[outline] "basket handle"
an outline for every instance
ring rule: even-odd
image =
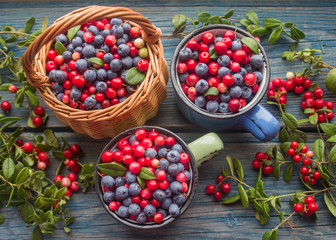
[[[161,38],[161,30],[153,25],[150,20],[139,13],[133,11],[125,7],[88,6],[90,7],[81,8],[69,13],[58,19],[33,41],[33,42],[27,49],[23,55],[22,60],[22,64],[28,80],[33,87],[41,87],[50,85],[46,76],[37,72],[33,66],[34,59],[42,47],[53,41],[56,36],[75,26],[94,19],[111,18],[119,18],[133,22],[142,28],[142,36],[145,41],[152,44],[156,43]],[[45,62],[37,63],[34,64],[42,64],[44,70],[45,67]]]

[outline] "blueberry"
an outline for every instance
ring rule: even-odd
[[[123,57],[128,56],[128,55],[130,51],[130,47],[128,45],[124,44],[120,44],[117,49],[118,52],[121,57]]]
[[[102,109],[101,103],[96,103],[96,105],[91,109],[95,110]]]
[[[179,194],[173,197],[173,203],[177,204],[178,206],[182,206],[186,200],[186,198],[184,194]]]
[[[59,71],[55,69],[54,69],[50,71],[48,76],[50,81],[50,82],[55,81],[55,75],[56,71]]]
[[[155,169],[154,175],[157,176],[157,173],[162,169],[156,168],[158,169]]]
[[[101,50],[107,52],[107,54],[110,50],[109,46],[105,45],[107,44],[102,44],[100,47]]]
[[[183,164],[179,162],[178,164],[177,162],[178,172],[183,172],[184,170],[184,165]]]
[[[254,71],[253,73],[254,73],[257,79],[257,81],[255,82],[260,83],[262,81],[263,77],[262,73],[258,71]]]
[[[118,41],[116,42],[117,46],[122,45],[120,44],[125,44],[126,42],[126,41],[123,37],[116,40]],[[124,33],[124,35],[125,35],[125,34]]]
[[[160,148],[158,151],[158,153],[159,157],[164,158],[167,156],[168,150],[167,148],[163,147],[164,148]]]
[[[196,106],[201,107],[199,108],[203,108],[206,104],[206,99],[202,96],[197,96],[194,102],[195,102]]]
[[[124,69],[130,69],[133,65],[133,61],[131,57],[130,56],[125,56],[127,57],[123,57],[121,60],[122,65]]]
[[[96,55],[96,51],[94,47],[95,46],[90,45],[88,45],[84,47],[82,52],[85,57],[88,58],[95,57]]]
[[[167,155],[167,160],[172,163],[176,163],[179,162],[180,158],[180,155],[178,151],[176,150],[172,150],[168,152]]]
[[[67,37],[62,33],[63,34],[58,34],[60,35],[56,36],[55,41],[58,42],[56,41],[63,43],[61,44],[66,45],[68,41]]]
[[[248,73],[253,72],[254,72],[254,70],[250,63],[249,63],[245,65],[245,68]]]
[[[142,212],[141,212],[137,215],[136,220],[136,222],[139,224],[144,224],[147,220],[147,219],[146,215]]]
[[[77,52],[82,54],[83,48],[84,47],[78,46],[80,47],[76,47],[74,50],[74,52]]]
[[[84,106],[89,109],[92,109],[96,104],[96,99],[91,96],[90,96],[86,98],[84,102]]]
[[[104,81],[106,79],[107,75],[107,73],[105,69],[101,69],[97,70],[97,80]]]
[[[75,64],[76,71],[77,70],[80,72],[84,72],[88,66],[87,65],[87,61],[84,59],[78,59]]]
[[[134,141],[136,141],[137,140],[135,136],[135,134],[134,134],[130,136],[128,140],[131,145]]]
[[[172,150],[175,150],[179,152],[180,153],[184,152],[183,151],[183,149],[181,145],[177,143],[173,145]]]
[[[175,180],[174,177],[173,178],[170,174],[166,174],[166,179],[169,183]],[[175,171],[178,171],[177,166],[176,167],[177,170]]]
[[[178,74],[178,75],[180,82],[185,83],[187,78],[189,75],[189,74],[190,73],[186,72],[182,74]]]
[[[64,96],[64,93],[61,93],[57,94],[57,99],[60,101],[62,101],[62,97]]]
[[[221,37],[215,37],[214,42],[222,41],[224,39]]]
[[[239,71],[236,73],[238,73],[243,76],[245,76],[247,74],[247,70],[245,68],[241,67]]]
[[[125,184],[125,179],[123,177],[119,176],[120,177],[115,178],[115,184],[117,187],[122,186]]]
[[[105,39],[106,37],[107,36],[111,34],[111,31],[108,29],[104,29],[101,33],[101,34]]]
[[[126,89],[127,93],[133,93],[137,90],[135,89],[136,87],[131,85],[127,85]],[[123,77],[122,79],[124,80]]]
[[[145,151],[145,156],[150,158],[153,159],[156,157],[157,153],[155,149],[151,148],[147,148]]]
[[[230,92],[231,98],[240,98],[240,97],[242,93],[242,91],[240,87],[236,85],[237,86],[233,86],[230,88]]]
[[[68,50],[66,51],[64,51],[63,54],[62,54],[65,61],[70,61],[72,58],[72,53]]]
[[[57,82],[55,82],[53,88],[54,86],[54,88],[57,94],[58,93],[64,92],[64,88],[62,84],[60,84]]]
[[[107,53],[105,54],[103,59],[105,63],[110,63],[113,59],[113,54],[109,53]]]
[[[121,201],[128,197],[129,194],[128,189],[128,188],[124,186],[120,186],[116,189],[115,193],[115,197],[117,201]]]
[[[96,47],[100,47],[104,42],[104,37],[101,35],[97,35],[94,37],[94,41],[93,42]]]
[[[230,61],[231,61],[230,57],[226,55],[222,55],[218,57],[217,62],[221,67],[228,67],[230,65]]]
[[[173,203],[173,204],[170,205],[169,210],[168,210],[170,215],[173,217],[177,217],[180,213],[180,211],[178,205]]]
[[[178,172],[178,168],[176,164],[174,163],[173,163],[169,165],[168,170],[169,175],[174,177],[176,176]]]
[[[162,215],[164,219],[167,215],[167,211],[161,208],[158,208],[157,212],[160,212]]]
[[[191,59],[195,59],[193,60],[198,61],[199,57],[199,54],[197,50],[196,50],[192,52]]]
[[[54,81],[55,81],[60,84],[63,84],[65,82],[66,78],[66,73],[64,71],[60,70],[57,70],[53,73],[55,73],[54,76]]]
[[[96,26],[92,25],[91,25],[87,27],[87,31],[90,32],[95,36],[99,34],[100,32]]]
[[[96,80],[97,75],[95,70],[90,69],[84,72],[84,79],[89,82],[92,82]]]
[[[125,96],[119,99],[119,103],[121,103],[127,99],[127,97]]]
[[[81,92],[78,88],[73,88],[70,93],[70,98],[76,101],[80,99],[82,93]]]
[[[219,112],[222,113],[228,113],[229,112],[229,108],[228,103],[224,102],[221,102],[219,105]]]
[[[150,217],[154,216],[155,212],[156,214],[156,208],[151,204],[149,204],[144,207],[144,213],[147,214],[145,215]]]
[[[197,92],[201,93],[205,93],[208,90],[209,86],[208,82],[206,80],[202,79],[201,79],[196,83],[195,87],[197,91]]]
[[[234,52],[238,50],[242,49],[242,44],[240,40],[238,39],[236,39],[233,41],[232,42],[231,50]]]
[[[118,25],[113,25],[115,26],[112,26],[111,32],[117,39],[122,37],[124,33],[122,26]]]
[[[192,50],[190,48],[184,47],[186,48],[182,48],[179,53],[179,61],[184,62],[185,62],[191,58],[192,54]]]
[[[125,198],[122,202],[123,205],[128,207],[132,204],[132,200],[131,197],[126,197],[128,198]]]
[[[106,91],[107,87],[107,84],[105,82],[101,81],[97,83],[96,88],[97,92],[101,92],[101,93]]]
[[[190,181],[191,179],[191,173],[189,171],[185,170],[184,173],[186,176],[186,181]]]
[[[132,173],[129,171],[128,170],[125,176],[126,181],[128,184],[135,183],[136,181],[136,175]]]
[[[170,189],[168,188],[164,191],[166,195],[166,198],[170,198],[172,195],[172,193]]]
[[[159,161],[159,165],[160,169],[166,171],[168,169],[169,165],[169,163],[167,159],[163,158]]]
[[[196,74],[201,77],[205,77],[208,73],[208,66],[204,63],[199,63],[196,65],[195,72]]]
[[[121,70],[122,66],[122,64],[121,60],[117,59],[113,59],[110,63],[110,67],[113,72],[117,72]]]
[[[218,72],[218,76],[221,78],[223,78],[225,75],[230,74],[230,69],[226,67],[223,67],[219,68]]]
[[[137,56],[133,58],[133,66],[136,67],[137,66],[137,62],[142,59],[140,56]]]
[[[72,42],[72,43],[75,48],[81,46],[83,42],[82,38],[76,36],[76,37],[73,38],[71,42]]]
[[[176,195],[181,193],[182,191],[182,185],[181,183],[177,181],[173,181],[170,185],[170,189],[172,193]]]
[[[169,207],[172,203],[172,199],[171,198],[167,198],[166,196],[165,200],[162,201],[160,207],[167,210],[168,208],[169,210]]]
[[[234,80],[234,84],[239,86],[243,86],[245,85],[243,76],[241,74],[237,73],[236,72],[233,76]]]
[[[86,58],[85,59],[87,63],[88,68],[91,68],[92,66],[92,62],[88,60],[90,59]]]
[[[110,80],[119,76],[118,75],[117,73],[112,71],[113,70],[108,70],[107,73],[107,79]]]
[[[110,191],[106,191],[108,192],[104,192],[103,198],[106,203],[109,203],[113,201],[115,196],[114,192]]]
[[[67,45],[66,49],[72,53],[73,53],[75,48],[72,43],[71,43]]]
[[[117,211],[117,213],[120,217],[125,218],[127,218],[129,216],[129,212],[128,207],[124,206],[120,206]]]
[[[261,55],[253,55],[252,57],[251,55],[250,62],[250,63],[253,68],[260,69],[263,65],[263,60]]]
[[[209,52],[211,52],[214,48],[214,44],[210,44],[209,47]]]
[[[141,188],[139,184],[137,183],[131,183],[129,186],[129,192],[130,196],[138,196],[140,194],[141,190]]]
[[[165,192],[160,189],[156,189],[158,190],[155,190],[153,194],[153,198],[157,200],[158,201],[162,202],[166,197],[166,196]]]
[[[110,22],[111,26],[117,25],[121,25],[123,23],[122,19],[118,18],[112,18]]]
[[[140,210],[141,210],[139,205],[134,203],[132,203],[129,207],[129,214],[133,216],[137,216],[140,212]]]
[[[243,97],[245,99],[249,98],[252,94],[252,89],[250,87],[244,86],[241,88],[242,92],[241,97]]]
[[[129,23],[126,23],[122,24],[122,26],[125,34],[126,32],[128,34],[131,28],[131,25]]]
[[[84,31],[80,30],[78,32],[77,30],[76,36],[81,38],[82,40],[85,33]]]
[[[207,112],[208,111],[212,113],[214,113],[218,111],[218,109],[219,105],[217,101],[211,100],[212,101],[208,101],[206,105]]]

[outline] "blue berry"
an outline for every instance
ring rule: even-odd
[[[100,47],[104,42],[104,37],[101,35],[97,35],[94,37],[94,41],[93,42],[96,47]]]
[[[141,212],[136,216],[136,220],[138,224],[144,224],[147,220],[147,219],[146,215],[142,212]]]
[[[229,112],[229,108],[228,103],[224,102],[221,102],[219,105],[219,112],[222,113],[228,113]]]
[[[100,81],[96,84],[96,88],[97,92],[101,92],[101,93],[106,91],[107,87],[107,84],[105,82],[101,81]]]
[[[242,44],[240,40],[238,39],[236,39],[233,41],[232,42],[231,50],[234,52],[238,50],[242,49]]]
[[[233,76],[234,80],[234,84],[239,86],[243,86],[245,85],[243,76],[241,74],[237,73],[236,72]]]
[[[243,76],[245,76],[247,74],[247,70],[245,68],[241,67],[239,71],[236,73],[238,73]]]
[[[118,18],[112,18],[110,22],[111,26],[117,25],[121,25],[123,23],[122,19]]]
[[[190,73],[186,72],[182,74],[178,74],[178,75],[180,82],[185,83],[187,78],[189,75],[189,74]]]
[[[160,169],[166,171],[168,169],[169,165],[169,163],[167,159],[163,158],[159,161],[159,165]]]
[[[153,159],[156,157],[157,153],[155,149],[151,148],[147,148],[145,151],[145,156],[150,158]]]
[[[191,179],[191,173],[189,171],[185,170],[186,171],[183,171],[186,176],[186,181],[190,181]]]
[[[122,203],[123,205],[128,207],[132,204],[132,200],[131,197],[128,197],[122,201]]]
[[[214,41],[215,43],[219,41],[222,41],[224,39],[221,37],[215,37]]]
[[[125,176],[126,181],[128,184],[135,183],[136,181],[136,175],[129,171],[128,170]]]
[[[181,193],[182,191],[182,185],[181,183],[177,181],[173,181],[170,185],[170,189],[172,193],[176,195]]]
[[[76,38],[75,36],[72,40],[72,43],[75,48],[81,46],[83,42],[82,38],[76,36]]]
[[[110,67],[113,72],[117,72],[121,70],[122,66],[121,60],[117,59],[113,59],[110,63]]]
[[[125,96],[119,99],[120,104],[121,103],[127,99],[127,97]]]
[[[96,103],[96,104],[93,108],[93,110],[102,109],[101,103]]]
[[[78,88],[73,88],[70,93],[70,98],[76,101],[80,98],[82,93],[81,92]]]
[[[70,61],[72,58],[72,53],[68,50],[66,51],[64,51],[63,54],[62,54],[65,61]]]
[[[149,204],[144,207],[144,213],[147,214],[145,215],[150,217],[154,216],[155,212],[156,214],[156,208],[151,204]]]
[[[167,148],[163,147],[164,148],[160,148],[158,151],[158,153],[159,157],[164,158],[167,156],[168,150]]]
[[[261,56],[262,55],[253,55],[252,57],[251,55],[250,62],[250,63],[253,68],[260,69],[263,65],[263,60]]]
[[[164,191],[166,195],[166,198],[170,198],[172,195],[172,193],[170,189],[169,188]]]
[[[117,43],[116,41],[117,46],[122,45],[120,44],[125,44],[126,42],[126,41],[124,38],[125,33],[122,38],[117,39]]]
[[[172,150],[175,150],[179,152],[180,153],[184,152],[183,151],[183,149],[181,145],[177,143],[173,145]]]
[[[206,80],[202,79],[201,79],[196,83],[195,87],[197,91],[197,92],[201,93],[205,93],[208,90],[209,86],[208,82]]]
[[[101,69],[97,70],[97,80],[104,81],[106,79],[107,75],[107,73],[105,69]]]
[[[112,71],[113,70],[108,70],[107,73],[107,79],[112,79],[118,77],[118,74],[117,73]]]
[[[114,196],[115,196],[114,192],[110,191],[106,191],[108,192],[104,192],[103,198],[106,203],[109,203],[113,201],[114,200]]]
[[[131,25],[128,23],[124,23],[122,26],[125,34],[126,32],[128,34],[131,28]]]
[[[140,212],[141,209],[139,205],[134,203],[132,203],[131,205],[130,203],[129,210],[129,214],[133,216],[137,216]]]
[[[172,217],[176,217],[179,216],[180,212],[178,205],[173,203],[174,204],[171,204],[168,211],[169,211],[169,213]]]
[[[121,57],[123,57],[128,56],[128,55],[130,51],[130,47],[128,45],[124,44],[120,44],[117,49],[118,52]]]
[[[207,112],[208,111],[212,113],[214,113],[218,111],[218,109],[219,105],[217,101],[211,100],[212,101],[208,101],[206,105]]]
[[[165,200],[162,201],[160,207],[166,210],[170,208],[169,207],[172,203],[172,199],[167,197],[166,196]]]
[[[64,92],[64,88],[63,85],[62,85],[57,82],[55,82],[53,88],[54,86],[55,91],[58,93]]]
[[[68,41],[67,37],[62,33],[63,34],[58,34],[60,35],[56,36],[55,41],[58,42],[56,41],[63,43],[61,44],[66,45]]]
[[[107,44],[102,44],[100,47],[101,50],[107,52],[108,53],[110,49],[109,46],[105,45]]]
[[[90,32],[95,36],[99,34],[100,32],[96,26],[92,25],[91,25],[87,27],[87,31]]]
[[[120,217],[125,218],[127,218],[129,216],[129,212],[128,207],[124,206],[120,206],[117,211],[117,213]]]
[[[245,65],[245,68],[248,73],[253,72],[254,72],[254,70],[250,63],[249,63]]]
[[[97,76],[96,71],[91,69],[90,69],[84,72],[84,79],[89,82],[92,82],[96,80]]]
[[[158,190],[155,190],[153,194],[153,198],[156,199],[156,200],[162,202],[165,198],[166,200],[166,195],[164,191],[160,189],[156,189]]]
[[[112,26],[111,32],[117,39],[122,37],[124,33],[123,28],[119,25],[116,25]]]
[[[237,86],[233,86],[230,88],[230,92],[231,98],[240,98],[240,97],[242,93],[242,91],[240,87],[236,85]]]
[[[241,97],[245,98],[243,99],[248,99],[252,94],[252,89],[250,87],[244,86],[241,88],[242,92]]]
[[[197,96],[194,102],[195,102],[196,106],[201,107],[199,108],[203,108],[206,104],[206,99],[202,96]]]
[[[192,50],[190,48],[184,47],[186,48],[182,48],[179,53],[179,61],[181,62],[185,62],[191,58],[192,54]]]
[[[55,69],[54,69],[50,71],[48,75],[50,82],[55,81],[55,75],[56,71],[59,71]]]
[[[171,163],[175,163],[179,162],[180,158],[180,156],[179,152],[175,150],[172,150],[168,152],[167,155],[167,160]]]
[[[195,72],[198,76],[203,77],[205,77],[208,73],[208,66],[204,63],[198,63],[195,68]]]
[[[78,32],[77,30],[76,36],[81,38],[82,40],[85,33],[83,30],[79,30]]]
[[[166,178],[169,183],[175,180],[174,177],[173,178],[170,174],[166,174]],[[178,171],[177,166],[176,167],[176,171]]]
[[[64,71],[60,70],[56,70],[54,73],[54,81],[55,81],[60,84],[63,84],[65,82],[66,78],[66,73]]]
[[[223,78],[225,75],[230,74],[230,69],[226,67],[223,67],[219,68],[218,72],[218,76],[221,78]]]
[[[76,47],[74,50],[74,52],[77,52],[82,54],[83,48],[84,47],[78,46],[80,47]]]
[[[256,75],[257,81],[255,82],[260,83],[262,81],[263,77],[262,73],[258,71],[257,71],[252,72]]]
[[[178,164],[177,162],[178,172],[183,172],[184,170],[184,165],[183,164],[179,162]]]
[[[86,98],[84,102],[84,106],[89,109],[91,109],[95,106],[97,102],[95,98],[91,96],[90,96]]]
[[[57,99],[60,101],[62,101],[62,99],[64,95],[64,93],[61,93],[57,94]]]
[[[179,194],[173,197],[173,203],[177,204],[178,206],[182,206],[186,200],[186,198],[184,194]]]
[[[71,43],[67,45],[66,49],[72,53],[73,53],[75,48],[74,47],[72,43]]]
[[[133,66],[136,67],[137,66],[137,62],[142,59],[140,56],[137,56],[133,58]]]
[[[108,29],[104,29],[101,33],[101,34],[105,39],[106,37],[107,36],[111,34],[111,31]]]
[[[161,208],[158,208],[157,212],[160,212],[162,215],[164,219],[167,215],[167,211]]]
[[[75,64],[76,71],[77,70],[80,72],[84,72],[88,66],[87,65],[87,61],[84,59],[78,59]]]
[[[230,61],[231,61],[230,57],[226,55],[222,55],[218,57],[217,62],[221,67],[228,67],[230,65]]]
[[[94,46],[90,45],[88,45],[84,47],[82,52],[85,57],[85,58],[89,58],[97,56],[96,55],[96,48],[95,50]]]
[[[120,177],[115,178],[115,184],[117,187],[122,186],[125,184],[125,179],[123,177],[119,176]]]
[[[198,61],[199,57],[199,54],[197,50],[196,50],[192,52],[191,59],[195,59],[193,60]]]
[[[175,163],[171,163],[173,164],[170,164],[168,168],[168,172],[170,176],[174,177],[176,176],[178,172],[178,168],[176,164]],[[168,178],[167,180],[169,181]]]
[[[128,188],[124,186],[121,186],[117,188],[115,192],[115,197],[117,201],[121,201],[125,199],[129,196]]]
[[[135,134],[133,134],[133,136],[132,134],[128,140],[131,145],[133,142],[137,140],[135,136]]]
[[[121,59],[122,65],[124,69],[130,69],[133,65],[133,61],[131,57],[129,56],[125,56],[127,57],[124,57]]]

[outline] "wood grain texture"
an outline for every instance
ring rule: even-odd
[[[71,226],[72,230],[68,236],[60,226],[56,231],[53,239],[177,239],[260,239],[264,232],[271,229],[279,223],[277,215],[272,213],[272,218],[266,226],[261,226],[255,218],[253,208],[245,209],[238,203],[231,206],[223,206],[205,194],[204,189],[207,184],[214,183],[217,175],[225,164],[225,155],[239,158],[243,164],[247,183],[253,185],[257,176],[251,165],[255,152],[267,150],[279,142],[275,139],[268,143],[258,142],[254,137],[237,127],[235,130],[218,132],[225,145],[225,151],[219,156],[202,166],[199,170],[200,180],[196,197],[185,214],[171,224],[161,229],[147,231],[131,229],[117,222],[102,208],[94,189],[87,194],[75,193],[69,203],[70,210],[77,219]],[[306,38],[298,48],[321,48],[321,44],[326,44],[323,59],[332,65],[336,65],[336,35],[334,23],[336,22],[336,1],[289,1],[285,0],[273,1],[256,0],[252,2],[244,0],[240,1],[208,1],[204,0],[190,1],[165,0],[151,1],[120,0],[111,2],[106,0],[93,2],[85,0],[65,1],[0,1],[0,26],[10,24],[20,28],[30,16],[35,16],[39,24],[43,16],[47,16],[50,22],[74,9],[92,4],[122,6],[129,7],[147,17],[167,35],[173,30],[170,20],[174,14],[182,13],[195,19],[198,9],[221,15],[231,8],[235,9],[235,18],[253,9],[259,14],[260,21],[267,17],[274,17],[284,21],[293,22],[306,33]],[[334,239],[334,226],[336,221],[326,208],[322,200],[318,197],[319,209],[317,223],[308,218],[294,217],[294,231],[284,226],[279,229],[279,239]],[[160,106],[157,116],[147,122],[148,125],[157,125],[174,131],[188,143],[208,132],[188,122],[176,108],[173,88],[169,81],[167,98]],[[80,144],[85,151],[83,162],[95,161],[109,139],[94,140],[84,135],[75,134],[70,128],[60,123],[48,108],[49,119],[45,128],[53,128],[58,136],[62,136],[74,143]],[[290,41],[284,36],[275,46],[269,46],[266,40],[261,41],[271,62],[271,78],[284,77],[288,70],[296,72],[302,68],[300,62],[288,63],[280,58],[281,52],[289,49]],[[0,226],[0,239],[31,239],[32,228],[26,228],[18,210],[14,208],[2,208],[0,213],[6,217],[6,222]],[[298,178],[299,166],[295,166],[291,184],[285,183],[282,178],[277,181],[272,177],[265,177],[265,193],[277,195],[295,191],[299,188],[305,189]],[[303,97],[287,93],[289,106],[286,110],[299,118],[305,117],[299,105]],[[168,65],[175,49],[180,40],[163,37],[162,40]],[[28,109],[12,109],[9,115],[24,118],[15,126],[26,126],[25,122],[28,116]],[[309,147],[317,135],[311,126],[305,124],[302,129],[309,132]],[[273,106],[267,105],[265,98],[260,102],[280,120],[277,109]],[[48,174],[52,176],[59,163],[53,158]],[[288,203],[288,198],[284,198],[282,204],[285,212],[293,211]],[[13,102],[14,95],[7,92],[0,92],[3,98]],[[325,75],[312,79],[324,88]],[[41,133],[44,129],[27,129],[26,135]],[[326,92],[326,100],[336,100],[330,92]],[[17,56],[23,54],[23,49],[13,48]],[[10,74],[2,71],[3,80]],[[229,196],[237,192],[235,186]]]

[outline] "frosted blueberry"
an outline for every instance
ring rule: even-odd
[[[214,113],[218,111],[218,109],[219,105],[217,101],[211,100],[212,101],[208,101],[206,105],[207,112],[208,111],[212,113]]]

